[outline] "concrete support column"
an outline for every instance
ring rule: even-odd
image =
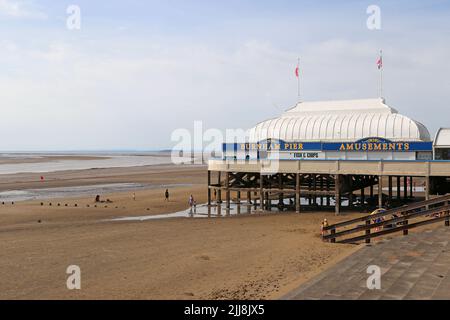
[[[300,201],[300,174],[298,173],[296,173],[296,207],[296,212],[299,213],[300,213],[301,204]]]
[[[336,202],[335,207],[335,214],[338,215],[340,214],[341,199],[340,188],[340,175],[338,174],[336,175],[335,176],[335,198]]]
[[[400,200],[401,198],[401,183],[400,176],[397,176],[397,200]]]
[[[383,195],[382,190],[383,186],[382,177],[381,174],[378,179],[379,179],[378,184],[378,207],[381,208],[383,207],[383,203],[382,196]]]
[[[250,204],[251,204],[251,192],[249,191],[247,191],[247,203]]]

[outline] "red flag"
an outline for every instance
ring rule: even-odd
[[[299,76],[299,67],[297,66],[295,70],[295,74],[298,79]]]
[[[377,65],[378,69],[381,69],[383,66],[382,57],[380,54],[379,60],[378,58]]]

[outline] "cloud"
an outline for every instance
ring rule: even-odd
[[[40,19],[46,19],[47,15],[43,12],[38,9],[31,1],[11,0],[0,0],[0,16],[4,16],[12,18]]]

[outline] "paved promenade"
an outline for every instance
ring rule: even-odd
[[[319,275],[284,297],[284,299],[350,299],[354,300],[375,299],[450,299],[450,228],[438,225],[437,229],[411,233],[407,236],[400,235],[388,240],[382,240],[359,250],[336,265]],[[366,272],[369,265],[378,265],[381,269],[381,290],[369,290],[366,284],[367,278],[371,275]]]

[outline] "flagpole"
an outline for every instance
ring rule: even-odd
[[[300,103],[301,98],[300,93],[300,76],[299,71],[298,72],[298,77],[297,75],[298,85],[298,100]],[[298,58],[297,71],[298,69],[299,70],[300,58]]]
[[[383,65],[382,50],[380,50],[381,67],[380,68],[380,98],[383,98]]]

